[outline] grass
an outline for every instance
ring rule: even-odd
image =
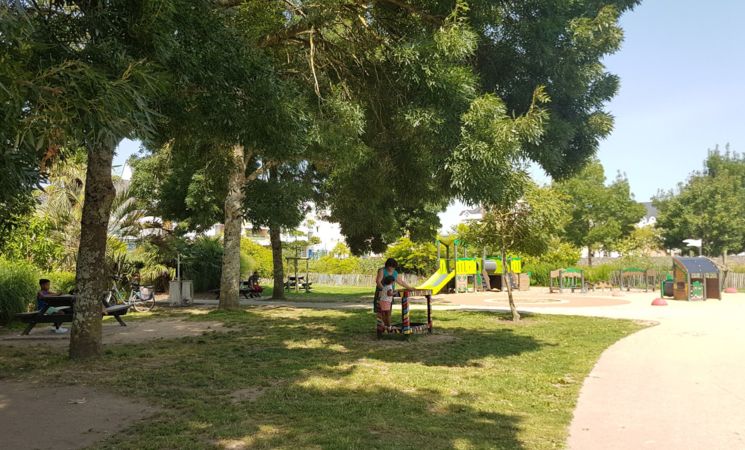
[[[314,283],[310,292],[307,293],[302,290],[296,294],[294,290],[285,290],[285,295],[288,300],[299,301],[324,302],[357,302],[372,303],[375,287],[339,286],[315,285]],[[270,286],[265,288],[263,294],[264,298],[270,298],[274,289]]]
[[[252,308],[242,312],[227,313],[215,311],[201,315],[188,316],[186,320],[215,320],[224,322],[231,331],[184,339],[108,347],[102,360],[81,364],[65,360],[65,350],[30,345],[26,348],[0,347],[0,373],[3,377],[30,381],[53,379],[104,387],[109,391],[140,398],[163,409],[160,414],[98,444],[96,448],[127,449],[279,448],[370,449],[427,447],[465,449],[476,448],[545,449],[563,447],[580,386],[603,349],[642,326],[630,321],[558,316],[529,316],[517,324],[506,321],[502,315],[483,312],[437,312],[435,316],[436,335],[415,337],[409,341],[374,339],[374,317],[367,311],[338,311],[280,308]]]

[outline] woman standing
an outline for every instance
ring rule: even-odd
[[[383,268],[378,269],[376,280],[376,289],[374,299],[374,312],[379,313],[379,307],[378,303],[383,287],[383,281],[384,277],[389,276],[393,277],[394,281],[394,289],[396,284],[400,284],[403,288],[410,289],[415,289],[403,280],[398,280],[397,261],[392,258],[388,258],[385,263]]]

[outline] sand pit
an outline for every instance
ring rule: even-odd
[[[138,343],[160,339],[174,339],[193,336],[199,336],[205,333],[228,331],[221,322],[211,321],[187,321],[175,319],[165,320],[147,320],[127,321],[127,327],[122,327],[115,323],[104,323],[103,328],[103,340],[104,346],[121,344]],[[20,331],[0,336],[0,345],[6,346],[31,345],[67,346],[69,342],[69,333],[62,335],[51,333],[51,326],[39,325],[27,336],[20,336]]]
[[[37,384],[0,381],[0,436],[2,436],[2,448],[6,450],[47,449],[76,449],[90,446],[103,439],[126,428],[135,422],[153,415],[157,410],[149,406],[84,386],[42,386]]]

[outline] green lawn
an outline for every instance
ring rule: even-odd
[[[557,316],[527,316],[519,325],[506,321],[500,314],[469,312],[435,312],[436,334],[406,341],[374,339],[374,318],[370,312],[271,308],[254,308],[235,313],[214,312],[192,316],[188,320],[219,320],[231,327],[228,333],[107,348],[104,359],[81,365],[65,360],[65,350],[33,346],[12,349],[0,347],[0,373],[3,377],[30,381],[48,379],[95,385],[147,401],[163,409],[159,415],[111,438],[95,448],[137,449],[261,448],[323,449],[426,448],[480,448],[543,449],[562,447],[581,383],[604,348],[642,326],[629,321]],[[232,400],[238,390],[240,399]]]
[[[302,290],[296,294],[294,290],[285,290],[285,294],[288,300],[299,301],[324,302],[355,302],[372,303],[375,287],[338,286],[318,285],[314,284],[310,292],[306,293]],[[264,288],[263,298],[269,298],[272,296],[273,288],[270,286]]]

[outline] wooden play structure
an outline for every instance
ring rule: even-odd
[[[658,271],[652,269],[626,268],[619,272],[618,280],[621,290],[626,289],[627,292],[633,289],[643,290],[645,292],[656,289],[660,282],[660,276]]]
[[[575,268],[566,268],[564,269],[558,269],[550,272],[550,293],[558,292],[562,294],[564,289],[570,289],[573,294],[578,289],[582,292],[587,292],[587,287],[585,282],[583,270]]]
[[[665,289],[665,283],[663,283],[662,295],[667,295],[672,294],[672,297],[677,300],[691,300],[721,299],[722,284],[721,273],[717,265],[711,260],[705,257],[689,257],[675,256],[673,259],[673,268],[672,283],[668,281],[668,286],[672,284],[672,293],[669,289]]]
[[[374,310],[376,313],[376,327],[377,337],[380,338],[387,334],[408,336],[414,334],[432,333],[431,296],[433,291],[425,289],[417,289],[413,290],[401,289],[397,289],[394,296],[401,298],[401,323],[386,327],[383,320],[382,314],[377,305],[378,297],[376,292]],[[410,318],[410,297],[416,297],[421,296],[426,298],[427,305],[426,322],[412,322]]]

